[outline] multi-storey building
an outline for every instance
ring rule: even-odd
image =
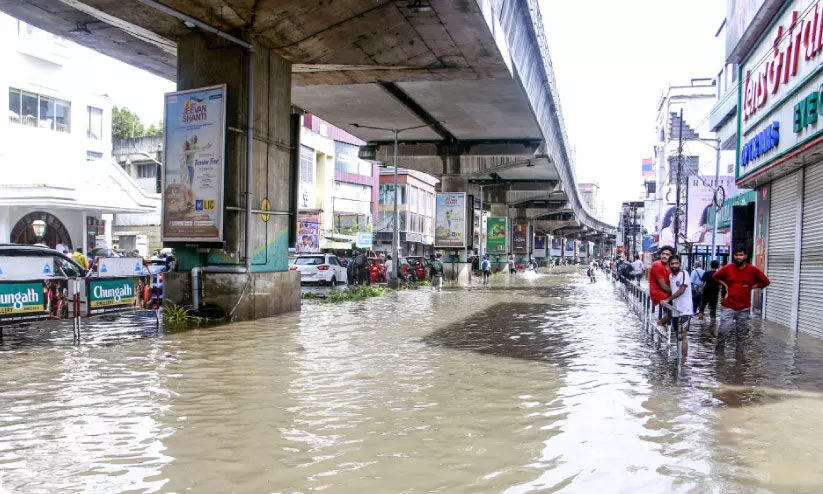
[[[398,173],[398,207],[400,243],[399,248],[400,255],[427,255],[433,252],[435,224],[435,187],[439,180],[422,172],[399,168]],[[376,250],[391,253],[391,247],[394,223],[394,168],[384,168],[380,172],[379,213],[376,231]]]
[[[9,94],[0,106],[6,118],[0,119],[0,135],[3,139],[0,157],[0,242],[34,243],[33,221],[41,220],[46,222],[45,241],[51,248],[59,245],[86,250],[111,243],[110,226],[114,213],[141,213],[157,211],[160,197],[142,190],[111,158],[111,103],[104,88],[95,86],[96,57],[104,56],[0,13],[0,84]]]

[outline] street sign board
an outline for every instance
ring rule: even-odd
[[[87,286],[87,295],[89,302],[89,315],[93,315],[129,309],[134,307],[136,299],[135,278],[114,278],[112,279],[89,279]]]
[[[356,239],[356,246],[359,248],[368,249],[372,249],[373,245],[373,232],[357,232]]]

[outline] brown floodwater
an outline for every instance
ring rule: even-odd
[[[743,361],[714,355],[710,325],[693,324],[689,357],[681,365],[654,346],[622,298],[619,289],[602,277],[593,285],[580,274],[496,276],[491,283],[433,293],[427,289],[400,292],[360,302],[337,304],[306,303],[301,313],[252,322],[174,332],[155,330],[151,321],[130,316],[90,322],[79,345],[73,345],[71,325],[4,328],[0,356],[0,492],[326,492],[344,493],[389,492],[820,492],[823,487],[823,422],[823,346],[819,340],[756,324]]]

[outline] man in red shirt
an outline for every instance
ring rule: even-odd
[[[743,346],[749,330],[749,315],[751,304],[751,290],[758,288],[766,288],[771,282],[761,270],[747,262],[747,254],[744,246],[736,246],[733,255],[734,263],[726,265],[714,274],[714,279],[726,288],[726,296],[721,303],[722,307],[716,347],[716,352],[722,354],[725,349],[725,344],[733,327],[737,331],[736,352],[742,358]]]
[[[658,252],[660,259],[652,264],[649,273],[649,292],[654,306],[660,306],[660,302],[667,298],[671,292],[669,284],[669,277],[671,272],[668,266],[669,259],[674,253],[674,248],[667,246],[662,246]],[[663,317],[661,306],[659,314],[658,326],[666,324],[667,318]]]

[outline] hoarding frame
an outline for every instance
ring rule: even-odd
[[[468,218],[467,209],[467,192],[440,192],[435,195],[435,224],[434,249],[465,249],[467,246],[467,222]],[[440,216],[439,211],[441,207],[441,198],[446,196],[452,196],[459,197],[462,205],[462,234],[460,243],[452,243],[442,244],[442,238],[437,233],[440,222],[439,220]],[[460,209],[459,206],[454,206],[454,210]],[[450,233],[454,233],[457,230],[450,230]],[[448,229],[450,227],[444,226]]]
[[[486,220],[487,225],[486,228],[486,246],[485,250],[486,254],[499,256],[500,255],[507,255],[509,231],[509,218],[505,217],[487,217]],[[495,245],[502,247],[502,251],[496,248],[492,250],[490,239],[489,230],[500,223],[504,224],[505,235],[501,244],[499,241],[495,241]]]
[[[166,93],[164,95],[164,107],[163,114],[164,118],[163,141],[164,145],[161,184],[161,240],[164,244],[169,243],[198,243],[215,245],[224,243],[225,180],[226,160],[226,140],[227,84],[216,85]],[[220,144],[220,156],[217,200],[220,203],[216,205],[217,219],[217,237],[171,237],[167,235],[166,200],[167,176],[166,169],[170,166],[169,155],[169,127],[168,102],[170,97],[221,89]]]

